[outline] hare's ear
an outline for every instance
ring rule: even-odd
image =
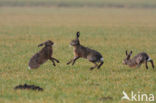
[[[77,40],[80,36],[80,32],[77,32],[76,35]]]
[[[126,56],[128,56],[128,53],[126,49]]]
[[[131,50],[129,55],[131,56],[133,52]]]
[[[39,44],[38,47],[40,47],[44,45],[45,43],[46,42]]]

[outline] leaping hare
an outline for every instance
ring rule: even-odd
[[[70,45],[74,47],[74,58],[67,63],[68,66],[71,62],[73,66],[75,62],[75,61],[80,58],[84,58],[89,60],[90,62],[94,63],[94,66],[89,69],[92,70],[97,67],[98,69],[102,66],[104,62],[103,63],[103,58],[101,54],[98,52],[92,49],[85,47],[84,46],[80,44],[79,38],[80,34],[78,31],[76,34],[76,38],[75,39],[71,41]],[[99,65],[96,63],[101,63]]]
[[[54,66],[56,66],[54,61],[56,61],[58,64],[59,62],[60,61],[52,57],[53,52],[52,47],[52,46],[54,43],[52,41],[48,40],[47,41],[38,45],[38,47],[45,45],[45,47],[44,47],[30,59],[29,64],[29,69],[34,69],[40,67],[40,65],[44,63],[48,60],[51,60]]]
[[[130,58],[132,54],[132,51],[130,51],[129,55],[126,49],[126,55],[127,57],[123,60],[123,64],[128,65],[130,67],[140,67],[141,65],[141,64],[145,63],[146,69],[148,69],[147,61],[148,62],[150,62],[152,66],[153,70],[154,69],[154,65],[153,60],[149,57],[147,53],[143,52],[140,53],[135,56],[131,59]]]

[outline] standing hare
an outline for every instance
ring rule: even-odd
[[[54,61],[56,61],[58,64],[59,62],[60,61],[52,57],[53,52],[52,47],[52,46],[54,43],[52,41],[48,40],[47,41],[38,45],[38,47],[45,45],[45,47],[44,47],[30,59],[29,64],[29,69],[34,69],[40,67],[40,65],[44,63],[48,60],[51,60],[54,66],[56,66]]]
[[[92,49],[85,47],[84,46],[80,44],[79,38],[80,34],[78,31],[76,34],[76,39],[72,40],[70,44],[70,45],[74,47],[74,58],[67,63],[68,66],[71,62],[73,66],[75,62],[75,61],[80,58],[84,58],[89,60],[90,62],[94,63],[94,66],[89,69],[92,70],[97,67],[98,69],[102,66],[104,62],[103,63],[103,58],[101,54],[98,52]],[[96,63],[101,63],[99,65]]]
[[[154,65],[153,60],[149,57],[147,53],[143,52],[140,53],[135,56],[131,59],[130,58],[132,54],[132,50],[128,55],[127,49],[126,51],[126,55],[127,57],[123,60],[123,64],[128,65],[130,67],[140,67],[141,65],[141,64],[145,63],[146,69],[148,69],[148,67],[147,62],[151,62],[152,67],[154,70]]]

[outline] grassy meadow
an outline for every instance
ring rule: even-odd
[[[156,63],[156,8],[116,8],[80,7],[37,7],[24,7],[16,6],[14,7],[4,6],[0,8],[0,103],[73,103],[132,103],[127,101],[121,101],[121,97],[123,96],[122,91],[126,91],[130,95],[131,91],[152,94],[156,95],[156,70],[153,70],[149,62],[149,70],[146,70],[144,64],[139,68],[130,68],[122,64],[122,61],[125,57],[125,50],[133,50],[133,56],[142,51],[147,52]],[[77,60],[74,66],[65,65],[73,56],[73,48],[69,46],[70,41],[74,38],[77,31],[81,32],[80,38],[81,44],[96,50],[102,54],[104,58],[104,64],[99,71],[96,69],[92,71],[88,70],[93,64],[84,59]],[[39,44],[49,39],[55,43],[54,48],[54,57],[60,60],[60,62],[55,68],[49,60],[38,69],[34,70],[28,70],[28,62],[32,55],[41,49],[36,46]],[[28,90],[14,90],[15,85],[24,84],[24,83],[37,85],[45,89],[43,92]]]

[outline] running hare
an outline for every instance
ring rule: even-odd
[[[141,64],[145,63],[146,69],[148,69],[148,67],[147,62],[151,62],[152,67],[154,70],[154,65],[153,60],[149,57],[147,53],[143,52],[140,53],[135,56],[131,59],[130,58],[132,54],[132,51],[130,51],[129,55],[126,49],[126,55],[127,57],[123,60],[123,64],[128,65],[130,67],[140,67],[141,65]]]

